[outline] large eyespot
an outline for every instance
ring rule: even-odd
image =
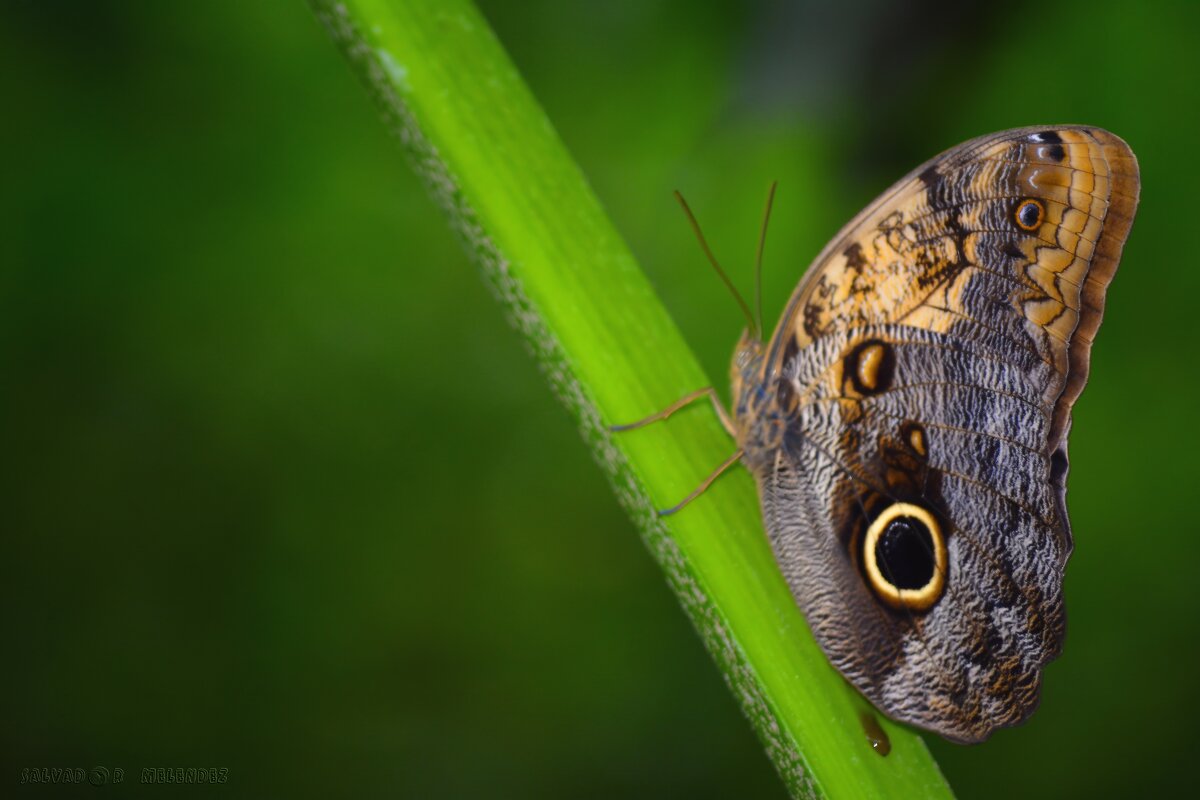
[[[944,538],[940,525],[929,511],[914,504],[898,502],[889,506],[871,523],[864,538],[862,558],[868,580],[874,592],[892,608],[923,612],[930,608],[944,593],[948,556]]]
[[[1016,208],[1014,215],[1015,223],[1022,229],[1028,231],[1036,230],[1043,222],[1045,215],[1045,209],[1042,203],[1035,199],[1029,198],[1020,202]]]

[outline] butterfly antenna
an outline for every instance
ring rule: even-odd
[[[745,301],[717,261],[703,235],[696,219],[690,208],[680,192],[676,190],[674,194],[684,211],[704,253],[717,273],[736,300],[748,323],[750,329],[756,338],[759,336],[759,329],[751,312]]]
[[[778,181],[772,181],[767,197],[756,255],[755,264],[755,281],[756,307],[759,332],[763,331],[762,294],[762,266],[766,235]]]

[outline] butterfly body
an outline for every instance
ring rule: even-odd
[[[1123,140],[1098,129],[1066,126],[1012,130],[968,142],[915,169],[845,227],[807,270],[769,343],[744,334],[733,360],[734,431],[745,463],[758,482],[766,529],[780,567],[821,647],[835,666],[884,713],[958,741],[973,742],[1029,717],[1038,702],[1042,667],[1060,654],[1066,629],[1061,578],[1073,545],[1065,502],[1069,413],[1086,380],[1091,345],[1136,205],[1139,182],[1136,161]]]

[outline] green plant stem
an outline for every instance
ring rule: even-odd
[[[606,431],[609,424],[636,419],[709,382],[553,129],[478,10],[466,0],[311,0],[315,11],[374,94],[389,125],[528,344],[554,389],[576,418],[583,435],[714,658],[792,794],[798,797],[947,797],[951,794],[919,735],[880,717],[892,748],[886,758],[871,749],[861,715],[877,714],[829,665],[812,638],[773,559],[763,531],[752,479],[736,467],[682,513],[659,519],[654,509],[676,503],[735,448],[706,404],[698,404],[667,422],[617,436]]]

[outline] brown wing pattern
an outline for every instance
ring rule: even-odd
[[[831,330],[892,321],[944,332],[964,321],[963,291],[973,277],[994,284],[996,297],[1005,297],[1012,306],[995,321],[1011,329],[1010,312],[1020,323],[1034,348],[1070,380],[1064,388],[1046,387],[1057,402],[1055,431],[1064,431],[1071,406],[1086,382],[1091,345],[1102,318],[1106,288],[1112,279],[1136,209],[1139,186],[1137,162],[1125,141],[1104,130],[1079,127],[1032,128],[1002,132],[967,142],[915,169],[848,224],[814,261],[785,309],[764,367],[768,374],[778,371],[786,349],[802,347]],[[1034,231],[1019,230],[1012,221],[1018,203],[1027,198],[1041,199],[1046,212]],[[974,317],[970,320],[982,331],[986,321]]]
[[[1012,130],[966,143],[915,170],[853,220],[817,258],[789,303],[758,375],[748,377],[739,425],[747,462],[759,480],[768,532],[793,591],[830,660],[885,713],[961,741],[979,741],[996,728],[1021,722],[1036,707],[1042,666],[1060,653],[1065,626],[1060,584],[1072,543],[1065,509],[1066,443],[1071,407],[1086,381],[1091,345],[1102,316],[1104,297],[1132,221],[1139,187],[1136,161],[1124,141],[1104,131],[1079,126]],[[939,577],[921,589],[904,588],[903,541],[918,541]],[[896,509],[907,509],[904,524],[934,532],[906,540],[892,535]],[[772,408],[754,404],[754,392],[775,398]]]

